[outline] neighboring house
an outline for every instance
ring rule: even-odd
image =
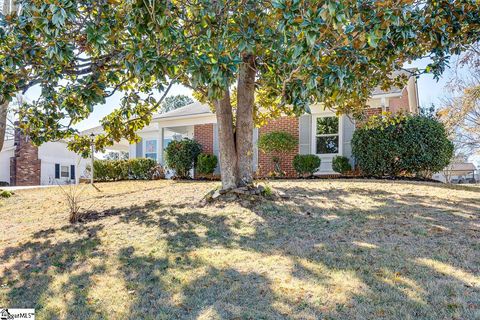
[[[356,122],[344,114],[338,118],[332,110],[324,110],[320,105],[313,105],[311,109],[311,114],[306,114],[298,118],[294,117],[284,117],[270,121],[266,126],[254,130],[254,169],[259,176],[264,176],[273,171],[273,164],[270,156],[259,151],[256,145],[259,136],[272,131],[288,131],[299,140],[299,148],[282,159],[282,167],[286,172],[288,176],[296,176],[292,164],[293,159],[296,154],[316,154],[322,159],[321,166],[317,173],[321,175],[330,175],[335,174],[332,169],[332,160],[334,156],[341,155],[352,159],[351,142],[356,126]],[[185,138],[193,138],[202,144],[204,153],[219,155],[218,129],[215,115],[208,106],[200,103],[194,103],[187,106],[162,114],[155,115],[150,125],[137,133],[143,139],[138,143],[130,146],[129,154],[130,158],[148,157],[157,160],[160,164],[164,164],[164,150],[170,141]],[[370,108],[365,111],[368,116],[386,111],[394,112],[403,111],[413,113],[418,113],[418,91],[415,77],[411,77],[404,88],[395,88],[387,92],[375,90],[369,103]],[[323,128],[329,128],[328,132],[323,130]]]
[[[63,141],[45,143],[38,147],[34,146],[27,137],[21,134],[20,130],[17,129],[15,133],[15,140],[5,140],[3,149],[0,153],[0,183],[7,183],[13,186],[27,186],[64,184],[77,183],[80,178],[87,176],[86,168],[88,160],[82,158],[75,153],[67,149],[67,143]]]
[[[480,171],[477,175],[477,170],[476,166],[472,163],[464,162],[453,162],[441,172],[434,174],[432,178],[439,181],[443,182],[454,183],[477,183],[480,178]]]

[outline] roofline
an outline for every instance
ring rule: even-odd
[[[173,119],[189,117],[196,116],[194,117],[199,117],[205,115],[214,115],[214,113],[212,112],[199,112],[195,113],[187,114],[183,115],[179,115],[165,116],[160,115],[152,119],[152,120],[156,120],[169,119],[167,120]]]
[[[386,93],[376,94],[372,94],[371,98],[383,98],[381,97],[390,98],[402,96],[403,88],[400,92],[396,93]]]

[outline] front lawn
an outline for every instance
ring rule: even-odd
[[[374,319],[480,319],[480,189],[470,187],[450,188],[442,185],[383,181],[300,181],[273,181],[273,187],[291,197],[275,203],[266,201],[254,206],[231,204],[202,207],[198,205],[200,198],[219,183],[159,181],[149,182],[125,182],[98,184],[98,191],[89,186],[84,193],[86,200],[82,205],[92,212],[90,221],[71,225],[67,222],[68,214],[61,192],[56,188],[17,191],[13,197],[0,200],[1,241],[0,246],[0,306],[36,308],[37,319],[197,319]]]

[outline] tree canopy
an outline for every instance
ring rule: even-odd
[[[181,95],[170,96],[165,98],[163,103],[161,105],[160,110],[163,114],[164,113],[183,107],[190,104],[194,102],[194,100],[188,96],[187,95],[183,95],[179,94]]]
[[[88,152],[88,138],[79,136],[73,125],[89,116],[97,105],[104,104],[107,98],[119,90],[125,96],[116,110],[100,121],[106,132],[96,137],[96,146],[100,149],[125,137],[132,142],[139,138],[134,133],[146,125],[163,101],[151,93],[159,89],[164,97],[173,83],[180,83],[193,89],[199,96],[217,109],[220,133],[226,142],[219,148],[229,154],[238,152],[247,156],[251,151],[250,133],[254,95],[269,108],[299,114],[309,110],[309,104],[319,102],[340,112],[355,112],[364,107],[373,89],[402,83],[406,78],[389,78],[393,71],[418,58],[429,57],[433,62],[425,69],[417,72],[430,72],[438,76],[444,71],[451,55],[460,53],[467,44],[479,40],[479,4],[476,0],[406,1],[384,1],[228,0],[124,0],[19,0],[21,11],[2,17],[0,33],[0,99],[10,100],[17,91],[24,91],[35,85],[41,86],[41,98],[21,107],[22,126],[37,144],[54,139],[76,137],[71,146],[74,150]],[[229,158],[223,156],[222,174],[226,172],[224,165],[237,161],[240,169],[248,166],[237,154]],[[235,101],[238,110],[234,129],[231,106],[231,99]],[[237,86],[236,95],[230,96],[232,86]]]

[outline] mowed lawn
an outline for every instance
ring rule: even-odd
[[[215,182],[176,182],[172,181],[97,183],[98,191],[89,186],[85,189],[83,207],[88,208],[92,215],[89,221],[71,225],[67,222],[68,211],[59,188],[18,191],[12,198],[1,200],[0,211],[1,231],[0,254],[0,306],[34,308],[38,319],[480,319],[480,189],[472,187],[453,188],[438,184],[356,180],[330,181],[272,181],[271,186],[291,197],[277,202],[263,201],[253,206],[247,203],[199,206],[202,196],[219,184]]]

